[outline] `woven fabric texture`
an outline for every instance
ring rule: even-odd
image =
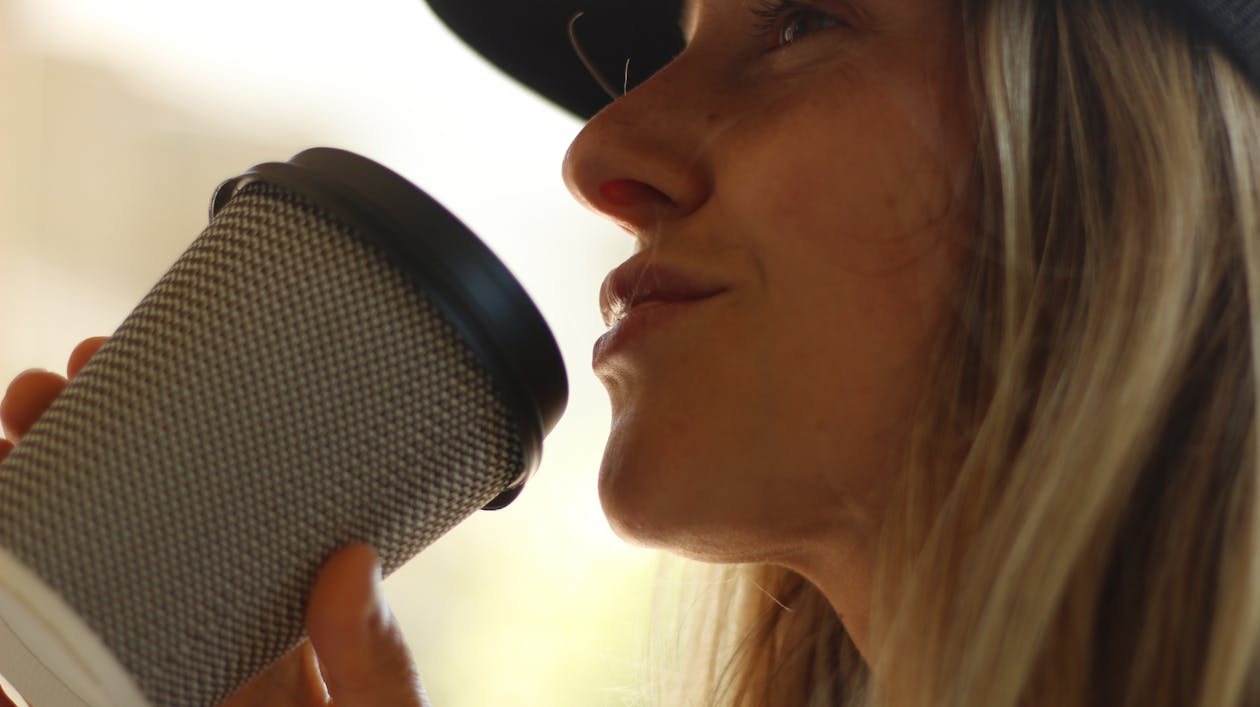
[[[54,587],[103,639],[156,707],[215,705],[301,640],[304,601],[318,567],[331,552],[355,540],[375,546],[387,574],[494,497],[517,477],[523,465],[520,437],[490,377],[426,297],[383,252],[310,203],[276,187],[254,183],[234,196],[0,468],[0,542]]]

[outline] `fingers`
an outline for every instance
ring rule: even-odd
[[[67,379],[57,374],[41,370],[30,370],[18,375],[10,384],[0,404],[0,420],[7,440],[0,440],[0,459],[4,458],[13,447],[29,430],[67,385]],[[90,358],[106,341],[108,337],[94,337],[81,342],[72,352],[67,367],[69,378],[76,376]]]
[[[400,630],[379,593],[380,569],[375,553],[365,545],[353,545],[335,554],[320,571],[307,608],[307,627],[310,640],[255,679],[220,707],[429,707]]]
[[[384,705],[403,707],[429,707],[401,630],[385,602],[380,589],[380,567],[374,551],[366,545],[352,545],[335,554],[322,568],[310,597],[307,613],[307,628],[329,694],[336,707],[377,707]]]
[[[309,642],[304,642],[241,689],[218,707],[325,707],[328,703],[314,652]]]
[[[108,337],[94,337],[85,340],[78,345],[71,354],[67,367],[67,373],[70,378],[74,378],[91,357],[108,339]]]
[[[0,404],[0,418],[6,437],[13,442],[19,441],[65,387],[68,381],[62,376],[44,370],[30,370],[18,375],[10,384]]]

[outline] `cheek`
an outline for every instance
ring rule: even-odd
[[[922,127],[900,119],[911,111],[868,101],[865,112],[836,105],[804,105],[783,115],[784,122],[749,121],[764,132],[745,136],[740,168],[732,164],[723,174],[737,176],[724,196],[730,216],[759,263],[765,279],[767,360],[802,372],[797,386],[783,394],[784,412],[817,413],[817,427],[832,435],[831,424],[864,438],[896,429],[913,407],[930,347],[945,318],[968,234],[970,217],[961,193],[959,164],[965,164],[954,138],[945,132],[925,133]],[[869,120],[871,114],[883,116],[881,122]]]
[[[951,191],[944,182],[910,166],[924,162],[893,147],[882,149],[871,146],[855,146],[851,149],[833,152],[834,160],[815,164],[809,171],[784,176],[766,195],[762,212],[753,217],[784,238],[794,235],[797,249],[781,248],[785,255],[809,262],[823,261],[844,271],[860,275],[878,275],[903,268],[937,246],[943,221],[949,213]]]
[[[766,252],[796,258],[792,266],[824,260],[836,268],[859,274],[881,274],[904,267],[938,247],[941,234],[957,228],[970,163],[966,127],[956,112],[946,111],[936,95],[928,93],[907,97],[908,90],[892,87],[862,96],[849,93],[845,102],[807,101],[742,122],[741,150],[730,150],[731,161],[721,172],[731,177],[724,197],[757,239],[775,238],[776,242],[762,244]]]
[[[960,221],[947,218],[955,201],[944,158],[923,149],[926,136],[907,125],[865,119],[895,111],[868,104],[865,118],[839,104],[789,106],[778,100],[778,111],[752,116],[726,126],[713,148],[717,189],[706,212],[712,244],[746,254],[760,273],[703,319],[686,346],[643,361],[643,376],[620,390],[613,386],[614,426],[601,471],[600,492],[608,517],[623,536],[654,545],[680,546],[746,529],[782,528],[787,517],[804,523],[842,503],[836,499],[879,489],[888,451],[899,443],[917,392],[932,334],[944,315],[962,244]]]

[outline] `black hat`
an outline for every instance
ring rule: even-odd
[[[644,80],[682,50],[682,37],[678,22],[681,0],[427,0],[437,15],[461,38],[499,68],[558,105],[583,118],[590,118],[611,100],[610,92],[618,94]],[[1175,20],[1197,29],[1222,46],[1260,91],[1260,0],[1148,0],[1173,14]],[[575,48],[575,43],[603,84],[592,75]]]
[[[611,96],[592,75],[573,46],[576,42],[592,67],[616,94],[641,82],[679,53],[683,47],[681,29],[677,26],[682,0],[427,0],[435,13],[462,39],[497,67],[554,103],[583,118],[589,118],[610,102]],[[629,58],[629,77],[625,67]]]

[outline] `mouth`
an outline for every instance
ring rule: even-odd
[[[600,293],[600,305],[605,325],[611,328],[627,317],[633,310],[652,304],[689,302],[708,298],[722,293],[726,288],[660,263],[651,263],[637,255],[610,273],[603,282]]]

